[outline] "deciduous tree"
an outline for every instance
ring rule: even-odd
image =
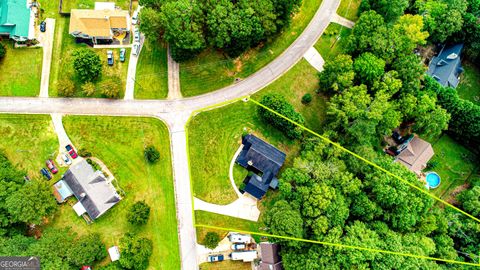
[[[79,79],[83,82],[95,81],[100,75],[102,70],[102,64],[100,58],[97,53],[90,49],[84,48],[75,50],[72,54],[73,58],[73,64],[74,70]]]

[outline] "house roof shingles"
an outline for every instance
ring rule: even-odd
[[[112,186],[108,183],[103,175],[100,171],[94,171],[92,167],[84,160],[71,166],[69,170],[64,174],[63,178],[70,188],[77,199],[84,207],[88,214],[92,219],[96,219],[120,201],[120,197]]]
[[[111,28],[120,28],[129,29],[128,24],[128,11],[120,10],[96,10],[76,9],[72,9],[70,17],[69,33],[81,33],[93,37],[111,37],[113,34]]]
[[[417,174],[421,172],[425,167],[427,162],[433,157],[434,153],[433,149],[430,143],[423,140],[416,136],[409,142],[409,144],[406,149],[401,152],[397,157],[397,160],[409,169]]]
[[[0,33],[9,33],[11,37],[14,36],[25,38],[28,38],[29,34],[30,24],[30,14],[31,10],[28,6],[27,0],[0,0]]]
[[[427,73],[444,86],[456,87],[459,83],[458,76],[462,69],[460,56],[463,48],[463,44],[457,44],[452,46],[444,46],[438,56],[433,57],[429,65],[428,71]]]
[[[279,270],[283,269],[281,261],[281,258],[278,253],[279,251],[279,245],[274,243],[260,243],[261,253],[261,259],[262,261],[260,265],[260,270]]]

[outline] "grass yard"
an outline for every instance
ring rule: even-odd
[[[1,42],[6,48],[6,54],[4,58],[0,60],[0,96],[37,96],[40,91],[40,86],[42,67],[43,52],[42,48],[14,48],[14,43],[6,40]]]
[[[357,21],[359,16],[358,12],[360,4],[361,4],[361,0],[341,0],[340,6],[337,10],[337,14],[352,21]]]
[[[94,3],[97,2],[115,2],[117,6],[121,7],[122,9],[127,10],[129,9],[130,1],[128,0],[119,0],[115,1],[109,0],[63,0],[62,5],[62,12],[70,12],[71,9],[93,9],[94,7]],[[49,0],[52,1],[56,1],[54,0]]]
[[[180,72],[181,88],[183,96],[193,96],[213,91],[221,88],[233,83],[236,78],[245,78],[262,68],[288,48],[293,42],[303,31],[313,17],[321,3],[321,0],[304,0],[301,9],[294,17],[290,26],[285,29],[277,36],[273,38],[261,46],[252,49],[246,52],[236,59],[232,59],[221,53],[212,49],[207,50],[195,58],[180,65]]]
[[[97,87],[97,92],[91,97],[102,97],[99,87],[103,81],[119,78],[121,81],[122,85],[120,93],[120,99],[124,96],[130,49],[127,49],[125,62],[119,62],[119,53],[120,49],[111,49],[114,53],[114,66],[107,66],[107,56],[106,54],[109,49],[95,49],[91,48],[85,44],[76,44],[74,38],[68,33],[69,23],[69,18],[63,17],[56,18],[56,25],[52,57],[52,61],[50,79],[50,96],[58,96],[57,89],[59,83],[64,79],[71,79],[74,83],[76,87],[76,97],[85,97],[85,94],[81,90],[82,83],[78,80],[74,74],[72,54],[74,50],[81,48],[89,48],[94,51],[100,56],[103,65],[102,74],[96,83]]]
[[[309,64],[306,60],[303,59],[285,74],[267,87],[254,95],[253,98],[259,101],[263,95],[270,93],[275,93],[283,95],[295,108],[299,112],[303,115],[306,121],[305,125],[315,131],[320,132],[326,116],[326,99],[322,96],[315,93],[318,88],[318,71]],[[308,93],[311,94],[313,98],[310,104],[303,104],[301,101],[303,96]]]
[[[460,83],[457,88],[458,93],[461,98],[472,101],[478,105],[480,105],[480,68],[476,67],[476,66],[469,62],[463,63],[464,72],[460,79]]]
[[[438,166],[431,170],[438,173],[441,178],[441,182],[440,186],[432,190],[432,193],[441,198],[447,198],[451,192],[457,187],[465,183],[469,178],[478,166],[478,161],[475,160],[475,155],[447,135],[443,135],[439,140],[433,143],[433,147],[435,154],[430,162],[434,161],[438,162]]]
[[[136,80],[135,89],[135,98],[142,99],[160,99],[168,97],[168,73],[167,54],[167,50],[162,44],[146,42],[143,47],[138,61],[135,82]]]
[[[314,46],[325,60],[333,59],[334,57],[343,52],[346,45],[347,38],[351,34],[352,30],[346,27],[340,25],[336,23],[330,23],[328,27]]]
[[[222,204],[227,204],[233,201],[237,198],[228,178],[229,168],[230,161],[241,143],[241,135],[247,132],[251,132],[265,139],[270,143],[287,153],[287,159],[286,164],[291,164],[293,158],[299,149],[299,145],[294,141],[289,140],[279,131],[269,125],[262,122],[257,115],[257,106],[251,102],[245,103],[240,101],[233,104],[214,110],[201,113],[193,118],[189,124],[188,131],[190,162],[191,174],[193,185],[193,192],[194,196],[211,203]]]
[[[211,263],[204,263],[200,264],[200,270],[252,270],[251,263],[245,263],[241,261],[240,261],[224,260],[226,261]]]
[[[145,118],[102,117],[68,116],[64,118],[64,125],[69,136],[77,148],[85,148],[92,152],[93,156],[100,158],[114,174],[120,186],[126,194],[121,202],[91,225],[87,225],[82,218],[77,217],[71,206],[67,204],[62,205],[58,215],[50,226],[56,227],[70,227],[79,234],[86,234],[96,232],[100,233],[107,247],[117,244],[120,238],[129,230],[151,239],[154,244],[149,269],[180,269],[180,262],[178,244],[175,206],[168,131],[165,125],[160,120]],[[144,227],[137,227],[129,225],[126,220],[126,213],[134,201],[145,200],[152,208],[149,221]],[[143,148],[148,145],[154,145],[161,154],[160,160],[154,165],[147,165],[143,155]],[[109,262],[108,257],[103,263]]]
[[[0,114],[0,151],[4,152],[10,161],[28,174],[30,178],[41,178],[39,171],[45,164],[45,160],[49,158],[54,158],[59,148],[57,137],[55,133],[50,115],[12,115]]]

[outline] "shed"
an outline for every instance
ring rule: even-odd
[[[74,195],[73,194],[73,193],[69,187],[63,180],[60,180],[54,184],[53,187],[53,193],[58,203],[62,203],[68,198]]]
[[[428,71],[427,73],[431,76],[437,81],[444,86],[448,87],[452,87],[456,88],[459,83],[459,77],[463,70],[461,63],[461,55],[464,44],[456,44],[449,46],[444,45],[441,50],[438,56],[433,57],[429,65]]]
[[[108,251],[109,255],[112,262],[119,260],[120,256],[120,252],[118,246],[113,246],[108,249]]]
[[[281,260],[281,258],[278,253],[280,248],[278,244],[274,243],[270,243],[265,242],[261,243],[260,242],[261,254],[261,261],[260,265],[259,270],[282,270],[283,268]]]
[[[229,236],[229,238],[230,242],[235,243],[247,243],[251,241],[251,236],[237,233],[231,233]]]
[[[258,258],[257,251],[253,250],[252,251],[234,252],[233,251],[230,255],[232,260],[241,260],[244,262],[251,262]]]

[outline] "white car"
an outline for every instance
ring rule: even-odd
[[[71,159],[65,154],[62,154],[61,157],[63,161],[66,165],[71,165],[72,163]]]
[[[134,56],[138,56],[140,51],[140,44],[138,43],[134,43],[132,49],[132,53]]]
[[[138,28],[135,28],[134,31],[134,42],[140,42],[140,32]]]
[[[135,10],[132,17],[132,24],[134,24],[134,25],[138,23],[138,17],[139,13],[138,10]]]

